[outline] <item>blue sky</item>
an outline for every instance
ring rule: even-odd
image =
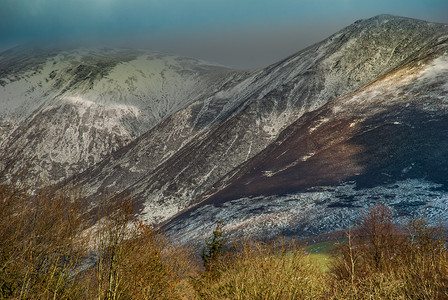
[[[246,68],[267,65],[325,38],[331,34],[359,19],[366,18],[385,13],[439,22],[448,23],[448,0],[442,0],[192,0],[0,0],[0,50],[29,41],[82,42],[146,48],[200,58],[238,68]]]

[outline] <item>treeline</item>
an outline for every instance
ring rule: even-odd
[[[448,299],[448,258],[446,232],[442,227],[432,227],[420,219],[413,219],[405,226],[393,224],[393,211],[388,207],[379,205],[367,211],[357,226],[344,232],[329,255],[331,259],[326,271],[317,263],[315,259],[294,241],[277,240],[265,243],[247,240],[235,243],[231,252],[221,251],[222,256],[214,255],[216,258],[209,270],[191,280],[199,298],[210,299]],[[219,246],[222,240],[219,235],[214,234],[214,239]],[[208,248],[212,249],[213,240],[207,243]]]
[[[286,239],[265,242],[248,239],[228,241],[220,223],[204,244],[203,252],[198,252],[191,248],[178,246],[162,233],[136,220],[131,199],[115,197],[106,198],[95,208],[88,207],[78,193],[69,190],[57,192],[47,189],[32,195],[10,185],[0,185],[0,298],[5,299],[448,299],[448,256],[445,230],[431,227],[421,220],[413,220],[405,226],[393,224],[392,209],[380,205],[368,211],[359,224],[346,232],[331,254],[328,268],[322,268],[297,241]]]

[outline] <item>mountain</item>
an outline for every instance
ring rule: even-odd
[[[226,225],[225,229],[230,235],[241,236],[249,234],[266,238],[281,235],[313,236],[348,227],[360,218],[367,208],[378,203],[387,204],[395,209],[397,221],[405,221],[405,216],[420,215],[436,226],[440,222],[446,226],[448,219],[448,74],[448,40],[446,35],[442,44],[433,48],[433,53],[423,59],[416,60],[385,75],[352,93],[334,100],[314,111],[306,114],[282,132],[278,139],[255,157],[236,168],[229,178],[224,178],[225,187],[204,199],[200,204],[181,213],[165,225],[167,230],[180,239],[187,241],[200,241],[220,219]]]
[[[121,49],[93,48],[74,49],[60,47],[56,48],[37,46],[14,48],[0,54],[0,145],[3,163],[8,162],[7,167],[13,170],[21,168],[23,162],[27,162],[26,168],[30,174],[34,175],[44,182],[57,182],[83,170],[104,158],[109,154],[127,144],[178,110],[220,88],[235,72],[194,59],[145,51]]]
[[[2,101],[1,107],[9,108],[2,118],[2,150],[18,163],[35,157],[33,170],[61,186],[80,186],[92,204],[104,195],[117,192],[136,198],[140,217],[150,223],[157,224],[181,241],[201,241],[220,219],[225,224],[224,229],[232,236],[249,234],[268,238],[277,234],[309,236],[347,227],[360,217],[365,208],[379,202],[395,206],[397,217],[425,212],[431,221],[447,221],[448,145],[447,107],[448,95],[448,25],[381,14],[373,18],[358,21],[326,39],[268,67],[242,71],[231,70],[190,59],[124,50],[82,50],[43,52],[38,55],[3,53],[2,57],[1,96],[18,90],[20,101]],[[36,86],[36,95],[26,84]]]
[[[217,93],[199,100],[174,114],[125,147],[117,151],[94,167],[88,169],[72,181],[86,188],[88,195],[95,199],[104,192],[115,190],[132,195],[140,202],[141,216],[150,222],[164,222],[176,214],[180,214],[164,227],[177,236],[199,237],[216,222],[222,218],[227,225],[228,231],[237,232],[244,227],[241,222],[250,227],[263,227],[262,231],[273,232],[282,222],[268,215],[272,205],[281,211],[289,209],[285,203],[303,203],[308,196],[315,203],[308,191],[326,185],[318,194],[328,194],[331,189],[348,190],[347,183],[357,186],[352,175],[368,170],[363,179],[376,172],[383,172],[380,166],[376,169],[347,164],[347,159],[336,164],[340,159],[331,152],[322,161],[317,153],[321,153],[328,143],[349,138],[348,132],[335,124],[323,132],[318,125],[333,124],[334,115],[315,119],[311,117],[352,95],[357,95],[375,82],[383,80],[402,69],[444,55],[448,29],[445,25],[392,16],[382,15],[371,19],[359,21],[338,32],[327,39],[266,68],[251,71],[244,80],[225,87]],[[356,121],[368,127],[368,114],[361,110],[358,102],[348,100],[346,110],[366,114],[350,116],[348,125]],[[336,174],[327,179],[321,172],[328,172],[320,165],[310,165],[311,160],[326,164],[335,159],[332,171]],[[287,223],[285,232],[303,232],[301,225]],[[294,129],[311,121],[316,130]],[[349,217],[327,227],[342,226],[353,219]],[[372,114],[380,109],[376,103],[368,107]],[[361,158],[362,152],[360,146],[353,148]],[[273,228],[260,226],[259,222],[272,224]],[[393,91],[402,87],[398,85],[390,87]],[[292,140],[287,144],[283,141],[288,137]],[[368,165],[376,159],[366,159]],[[327,212],[322,208],[320,216]],[[283,158],[277,163],[278,156]]]

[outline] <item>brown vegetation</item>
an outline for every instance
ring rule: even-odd
[[[55,192],[48,188],[31,194],[15,186],[4,184],[0,186],[0,299],[216,299],[448,299],[448,258],[444,229],[431,227],[422,220],[412,220],[407,227],[394,225],[392,209],[382,206],[373,207],[363,218],[358,226],[347,231],[344,239],[335,249],[329,270],[323,269],[296,241],[283,239],[265,242],[248,239],[228,242],[220,222],[211,237],[207,239],[202,253],[203,267],[191,249],[177,246],[162,233],[135,219],[131,198],[107,197],[98,204],[95,227],[90,223],[91,215],[79,195],[74,191]]]
[[[76,271],[80,268],[86,256],[85,243],[82,237],[84,226],[82,215],[78,212],[82,211],[82,201],[74,194],[69,192],[65,193],[55,193],[47,190],[38,192],[34,195],[29,195],[14,187],[7,185],[0,185],[0,294],[1,298],[38,299],[56,299],[77,297],[78,289],[74,280]]]
[[[420,219],[411,220],[406,227],[393,224],[393,212],[390,208],[380,205],[370,209],[363,217],[359,225],[346,231],[345,237],[333,251],[330,268],[326,273],[296,242],[282,240],[266,243],[248,240],[234,244],[227,253],[223,253],[214,265],[214,269],[203,273],[191,279],[197,293],[197,297],[203,299],[448,299],[448,255],[444,229],[432,227]]]
[[[369,213],[364,216],[360,225],[351,231],[347,231],[347,241],[341,244],[338,248],[331,267],[332,285],[331,293],[333,298],[338,299],[448,299],[448,255],[444,229],[430,227],[427,223],[419,219],[411,220],[406,228],[401,228],[393,224],[391,209],[381,205],[370,209]]]
[[[15,299],[167,299],[180,298],[178,287],[181,281],[193,274],[195,265],[188,249],[174,246],[167,238],[141,222],[133,218],[132,200],[112,197],[99,204],[96,224],[92,227],[91,216],[81,197],[72,191],[55,192],[48,188],[38,191],[34,196],[12,185],[0,185],[0,299],[8,298]]]

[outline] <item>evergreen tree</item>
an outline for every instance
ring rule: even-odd
[[[223,249],[228,239],[224,236],[225,234],[222,228],[222,219],[217,224],[212,236],[211,239],[206,239],[205,242],[206,246],[202,249],[202,258],[203,264],[206,270],[209,271],[213,269],[213,266],[221,255],[223,254]]]

